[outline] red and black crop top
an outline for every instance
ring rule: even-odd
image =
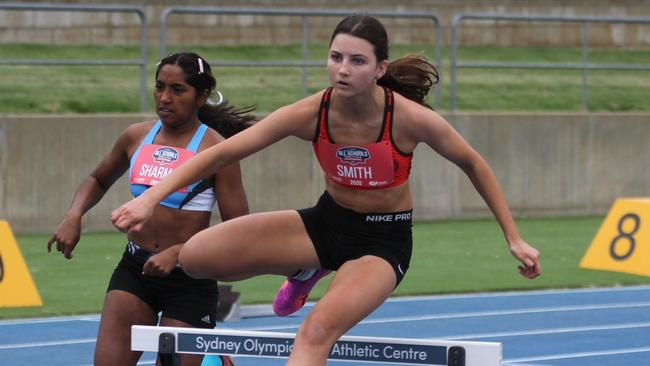
[[[338,184],[355,189],[379,189],[397,186],[408,180],[411,168],[412,154],[405,154],[398,149],[393,141],[392,132],[394,109],[394,98],[392,90],[384,87],[385,97],[385,107],[381,131],[375,143],[360,145],[339,145],[334,142],[329,133],[328,122],[328,114],[331,95],[333,90],[330,86],[323,94],[319,111],[316,133],[313,142],[313,149],[322,169],[327,177]]]

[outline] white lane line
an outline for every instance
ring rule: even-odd
[[[615,292],[619,292],[650,291],[650,286],[646,285],[633,286],[592,288],[577,288],[555,289],[529,290],[510,291],[498,292],[491,292],[459,294],[437,295],[412,296],[396,297],[389,298],[386,302],[420,301],[425,300],[429,301],[455,299],[476,298],[511,297],[538,295],[554,295],[583,294]],[[309,302],[305,305],[314,305],[316,302]]]
[[[516,309],[494,311],[466,312],[430,315],[381,318],[364,320],[358,323],[363,325],[370,324],[423,321],[430,320],[439,320],[463,318],[516,315],[555,312],[584,311],[618,309],[624,309],[646,307],[650,307],[650,302],[637,302],[633,303],[596,304],[573,306],[547,307],[524,308]],[[298,329],[301,323],[288,324],[272,326],[238,327],[232,329],[249,330],[265,330]]]
[[[4,320],[0,321],[0,326],[9,325],[37,324],[52,323],[64,322],[77,321],[87,321],[98,322],[100,318],[99,314],[95,314],[91,315],[74,316],[52,317],[41,318],[25,319],[18,319]]]
[[[572,353],[541,356],[520,358],[507,359],[503,361],[511,364],[515,363],[518,364],[524,362],[530,362],[545,361],[576,358],[582,358],[600,356],[616,355],[620,354],[641,353],[650,352],[650,347],[639,347],[637,348],[615,349],[609,350],[589,352]]]
[[[624,309],[644,307],[650,307],[650,302],[634,302],[632,303],[597,304],[569,306],[543,307],[526,308],[494,311],[466,312],[435,315],[414,316],[383,318],[367,320],[362,321],[361,324],[365,324],[386,323],[431,320],[477,317],[483,317],[528,314],[558,312],[581,311],[603,310],[618,309]]]
[[[53,346],[70,345],[90,343],[95,343],[97,338],[85,338],[83,339],[75,339],[55,341],[43,342],[35,342],[12,344],[0,345],[0,350],[9,349],[20,349],[29,348],[44,347]]]
[[[156,359],[152,359],[154,360],[141,360],[136,364],[139,365],[155,365],[156,363]],[[83,365],[79,365],[82,366],[95,366],[92,364],[85,364]],[[516,366],[534,366],[532,365],[523,365],[519,365]],[[542,366],[540,365],[533,365],[536,366]]]
[[[507,332],[487,333],[468,334],[458,335],[442,335],[441,337],[437,337],[436,339],[455,340],[503,337],[523,336],[534,335],[555,334],[562,333],[585,332],[601,331],[606,330],[615,330],[641,328],[646,328],[650,327],[650,322],[644,322],[640,323],[628,323],[603,325],[576,327],[552,328],[544,328],[532,330],[527,330]]]

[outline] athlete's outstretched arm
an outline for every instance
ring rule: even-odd
[[[494,215],[501,227],[512,255],[520,261],[522,265],[519,269],[520,274],[528,278],[535,278],[541,274],[540,253],[521,238],[507,202],[495,175],[483,157],[475,150],[469,144],[447,121],[435,112],[420,107],[408,132],[413,135],[417,131],[417,139],[427,144],[441,155],[461,168],[468,177],[478,192],[482,197]]]
[[[311,107],[313,97],[309,98],[279,109],[249,128],[219,143],[204,150],[177,168],[169,175],[157,184],[147,190],[137,198],[126,203],[111,213],[111,219],[115,227],[124,232],[139,231],[145,222],[151,215],[155,206],[167,196],[190,183],[215,174],[220,168],[238,161],[286,137],[291,135],[303,138],[310,138],[309,127],[304,127],[314,120],[315,115]]]

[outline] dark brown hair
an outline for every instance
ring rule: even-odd
[[[227,138],[243,130],[256,121],[256,117],[250,114],[254,109],[254,107],[247,107],[238,109],[231,105],[224,99],[218,104],[209,102],[202,106],[198,111],[198,116],[199,120],[220,133],[223,137]],[[177,65],[182,69],[185,75],[185,81],[190,85],[195,88],[198,96],[205,92],[209,96],[216,87],[216,80],[211,71],[211,67],[205,59],[194,53],[176,53],[163,58],[157,66],[155,75],[156,80],[161,69],[165,65]]]
[[[422,55],[409,55],[389,63],[387,72],[377,81],[378,85],[385,86],[422,105],[431,108],[425,101],[427,95],[433,85],[439,82],[439,73],[436,67],[432,64]],[[337,34],[348,34],[366,40],[374,46],[374,53],[378,62],[388,60],[388,38],[387,33],[382,23],[374,17],[364,14],[354,14],[343,19],[336,27],[331,37],[330,45]]]

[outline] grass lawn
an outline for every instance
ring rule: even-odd
[[[0,66],[0,114],[122,113],[139,111],[139,88],[140,72],[137,66],[50,66]],[[457,111],[582,111],[581,71],[565,70],[458,69]],[[218,66],[214,71],[218,81],[218,87],[233,104],[240,106],[255,105],[262,114],[301,98],[302,69],[293,67],[232,67]],[[589,107],[591,111],[650,111],[649,97],[650,71],[589,71]],[[80,46],[7,44],[0,47],[0,59],[139,59],[138,47],[118,46]],[[569,63],[576,64],[581,62],[581,50],[569,48],[508,48],[460,47],[458,60],[464,62],[491,61],[506,62]],[[188,45],[182,48],[170,46],[169,51],[195,51],[210,61],[255,60],[301,60],[301,45],[273,46],[224,46],[212,47]],[[646,64],[650,56],[650,50],[591,49],[590,63],[627,63]],[[450,81],[449,50],[444,48],[441,71],[441,111],[449,108]],[[433,61],[432,46],[396,44],[391,48],[391,60],[410,53],[423,53]],[[327,74],[320,66],[309,71],[309,91],[313,92],[328,86]],[[150,48],[147,81],[152,92],[154,68],[158,60],[157,49]],[[325,61],[327,49],[326,44],[315,44],[310,47],[311,59]],[[429,101],[433,104],[433,92]]]
[[[639,284],[650,284],[650,278],[619,273],[581,269],[578,265],[601,223],[603,217],[573,217],[546,219],[523,219],[518,221],[522,236],[542,252],[543,276],[531,281],[519,276],[516,268],[517,263],[508,252],[497,224],[492,220],[445,221],[437,222],[416,222],[414,226],[414,253],[411,266],[405,279],[396,291],[395,296],[488,291],[524,290],[531,289],[612,286]],[[44,307],[0,309],[0,318],[48,316],[99,312],[110,274],[122,254],[125,243],[124,235],[117,233],[95,233],[83,235],[72,260],[66,260],[58,253],[46,253],[47,235],[18,236],[17,240],[44,302]],[[236,290],[242,292],[242,303],[270,303],[283,278],[276,276],[263,276],[233,284]],[[312,299],[320,297],[329,281],[324,279],[312,293]]]

